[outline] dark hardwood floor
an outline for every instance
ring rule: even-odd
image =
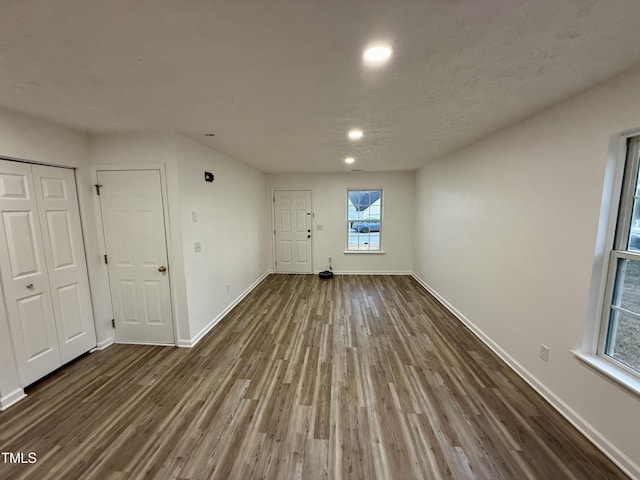
[[[627,477],[567,422],[409,276],[338,276],[325,282],[314,276],[270,275],[193,349],[120,345],[84,357],[31,388],[26,399],[0,415],[0,452],[36,452],[36,464],[0,464],[0,479],[39,478],[64,479],[122,479],[126,478],[227,479],[449,479],[619,479]]]

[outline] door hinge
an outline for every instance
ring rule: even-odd
[[[115,328],[115,319],[112,319],[111,322],[112,328],[116,329]]]
[[[275,195],[272,199],[273,203],[275,203]]]
[[[99,197],[100,195],[100,188],[104,185],[98,184],[93,185],[96,187],[96,192]]]
[[[107,264],[108,264],[108,258],[107,254],[104,254],[104,263]]]
[[[274,235],[276,235],[276,230],[274,228]]]

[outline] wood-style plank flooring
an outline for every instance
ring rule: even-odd
[[[0,478],[103,479],[147,478],[174,479],[497,479],[619,479],[627,477],[572,427],[409,276],[339,276],[327,281],[304,275],[270,275],[193,349],[120,345],[84,357],[31,388],[26,399],[0,415],[0,452],[37,452],[37,464],[0,465]]]

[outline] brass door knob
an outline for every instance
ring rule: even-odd
[[[159,272],[163,273],[167,271],[167,267],[165,266],[160,266],[158,269]]]

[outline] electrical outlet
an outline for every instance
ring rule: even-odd
[[[549,348],[549,347],[543,344],[540,345],[540,350],[539,355],[542,360],[546,362],[548,362],[550,349]]]
[[[317,224],[316,226],[316,230],[318,231],[322,231],[323,229],[323,225],[321,224]]]
[[[229,293],[230,293],[230,284],[226,284],[226,292]]]
[[[198,215],[196,211],[192,211],[192,220],[194,223],[198,221]]]
[[[195,242],[194,245],[194,249],[196,253],[201,252],[201,242]]]

